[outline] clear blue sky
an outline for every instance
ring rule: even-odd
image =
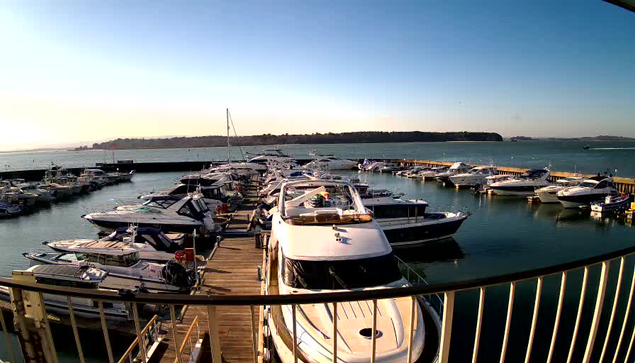
[[[113,137],[223,134],[225,106],[231,109],[239,134],[350,131],[358,130],[495,131],[507,136],[585,136],[609,134],[635,137],[635,14],[599,0],[563,1],[336,1],[332,2],[276,1],[177,2],[153,1],[28,1],[3,1],[0,5],[0,81],[0,122],[4,126],[32,130],[31,134],[4,143],[4,148],[76,142],[107,139]]]

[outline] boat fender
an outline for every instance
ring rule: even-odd
[[[271,361],[271,353],[270,349],[266,348],[264,348],[263,351],[263,357],[264,361]]]
[[[268,326],[263,326],[263,331],[262,329],[263,337],[265,338],[269,338],[270,336],[270,330]]]

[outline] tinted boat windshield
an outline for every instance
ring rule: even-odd
[[[290,259],[283,256],[282,267],[282,275],[284,283],[293,288],[338,290],[381,286],[400,280],[402,276],[392,253],[387,255],[371,258],[351,260],[333,261],[311,261]]]

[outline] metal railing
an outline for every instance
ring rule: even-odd
[[[509,287],[502,342],[492,339],[487,339],[486,344],[501,345],[500,355],[497,359],[502,362],[506,359],[510,338],[518,331],[511,328],[515,300],[519,283],[535,282],[536,286],[529,336],[524,354],[524,362],[531,361],[536,333],[537,317],[540,311],[544,279],[551,276],[559,277],[560,282],[555,315],[551,321],[549,347],[546,362],[552,362],[561,327],[567,280],[572,271],[584,271],[571,341],[560,341],[568,347],[567,361],[572,361],[577,340],[584,344],[584,352],[581,362],[588,363],[600,353],[600,361],[617,361],[620,356],[630,357],[635,335],[635,327],[628,324],[635,285],[635,268],[630,275],[628,299],[624,313],[619,316],[617,306],[622,293],[626,258],[635,254],[635,246],[581,260],[535,269],[496,276],[434,285],[419,284],[407,287],[336,293],[297,294],[289,295],[219,295],[215,296],[195,295],[124,294],[102,291],[91,291],[68,287],[56,287],[0,277],[0,285],[9,287],[12,292],[12,301],[21,329],[25,328],[25,316],[20,313],[22,303],[18,298],[23,291],[49,295],[59,295],[68,297],[68,311],[81,362],[85,361],[75,319],[71,298],[88,298],[98,302],[101,324],[109,361],[114,362],[104,306],[105,302],[124,302],[130,306],[138,341],[143,345],[145,332],[140,329],[139,304],[152,304],[169,306],[171,313],[167,319],[176,331],[175,307],[185,304],[205,306],[213,361],[220,362],[222,354],[216,309],[220,306],[248,306],[253,315],[253,308],[287,306],[291,308],[292,316],[288,333],[288,347],[292,354],[294,362],[300,360],[311,361],[307,353],[302,350],[303,338],[296,320],[298,307],[303,304],[327,304],[356,301],[371,302],[372,327],[370,359],[375,361],[377,321],[377,304],[379,300],[408,297],[412,298],[411,313],[413,313],[420,296],[443,294],[442,320],[439,335],[438,361],[449,362],[457,296],[458,292],[470,290],[479,292],[479,300],[476,312],[476,327],[471,361],[476,363],[482,342],[483,314],[486,290],[493,286]],[[600,273],[588,335],[581,335],[580,328],[589,278],[589,269],[593,266],[600,266]],[[619,263],[613,296],[605,302],[609,283],[609,267],[612,262]],[[599,334],[604,303],[610,304],[606,334]],[[408,334],[409,361],[417,359],[412,354],[414,325],[411,321]],[[337,361],[338,339],[332,339],[333,362]],[[180,345],[175,337],[173,341],[175,351],[182,352],[183,340]],[[339,334],[337,319],[333,319],[333,337]],[[254,352],[254,362],[263,358],[263,352]],[[35,352],[25,351],[24,356],[27,362]],[[140,350],[142,361],[148,361],[145,350]],[[48,360],[57,362],[57,357],[54,353]],[[245,343],[253,339],[246,332]],[[48,326],[45,313],[42,326]],[[338,304],[333,304],[333,309],[337,315]],[[44,311],[47,300],[42,300],[45,304],[40,308]],[[54,352],[53,336],[51,346]]]

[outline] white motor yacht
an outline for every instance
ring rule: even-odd
[[[536,196],[540,199],[541,203],[559,203],[556,194],[560,191],[573,186],[576,186],[583,182],[584,179],[580,177],[571,177],[569,178],[564,178],[556,180],[555,185],[550,185],[536,190]]]
[[[323,156],[310,162],[303,166],[303,168],[308,169],[331,170],[351,170],[357,168],[359,162],[346,159],[341,159],[335,156],[330,155],[328,156]]]
[[[450,181],[450,177],[454,175],[468,172],[471,168],[471,167],[461,162],[456,162],[445,171],[436,174],[435,177],[437,181],[445,183]]]
[[[419,173],[423,181],[435,179],[436,175],[444,172],[448,170],[450,168],[447,166],[437,166],[439,167],[434,167]]]
[[[267,279],[268,294],[290,294],[288,295],[385,289],[407,285],[394,259],[391,247],[380,227],[371,217],[353,186],[349,182],[326,181],[299,181],[285,184],[281,191],[277,210],[274,214],[269,253],[272,263]],[[301,304],[296,306],[297,320],[293,320],[292,305],[269,307],[269,325],[277,354],[283,363],[293,363],[293,347],[286,338],[293,330],[297,330],[297,353],[300,362],[334,362],[333,339],[337,339],[337,360],[343,362],[370,362],[371,357],[373,301],[337,302],[337,317],[333,312],[333,304]],[[434,324],[424,324],[424,314],[432,315],[426,302],[417,305],[413,316],[410,312],[411,298],[393,298],[377,300],[375,362],[404,362],[408,356],[408,333],[411,316],[415,318],[412,345],[412,360],[416,361],[427,346],[435,351],[439,341],[425,341],[426,329],[438,329]],[[332,335],[334,318],[338,320],[336,337]]]
[[[461,173],[454,175],[450,176],[450,181],[457,187],[472,187],[478,185],[486,185],[488,176],[498,175],[498,171],[496,167],[490,166],[478,166],[473,168],[466,173]]]
[[[577,186],[571,187],[560,191],[555,195],[565,208],[574,208],[590,206],[591,203],[604,200],[608,195],[618,195],[619,191],[614,186],[612,177],[602,176],[597,176],[585,180]]]
[[[524,173],[518,177],[490,184],[489,188],[494,194],[502,196],[531,196],[535,194],[535,190],[549,185],[548,179],[550,172],[548,169],[533,169]]]
[[[212,213],[200,194],[193,194],[186,197],[164,209],[145,206],[145,205],[136,206],[132,208],[128,207],[112,211],[87,214],[81,217],[90,222],[106,233],[110,233],[118,228],[133,225],[158,228],[167,233],[171,232],[176,233],[191,233],[195,230],[201,235],[207,235],[218,232],[217,227],[214,222]]]

